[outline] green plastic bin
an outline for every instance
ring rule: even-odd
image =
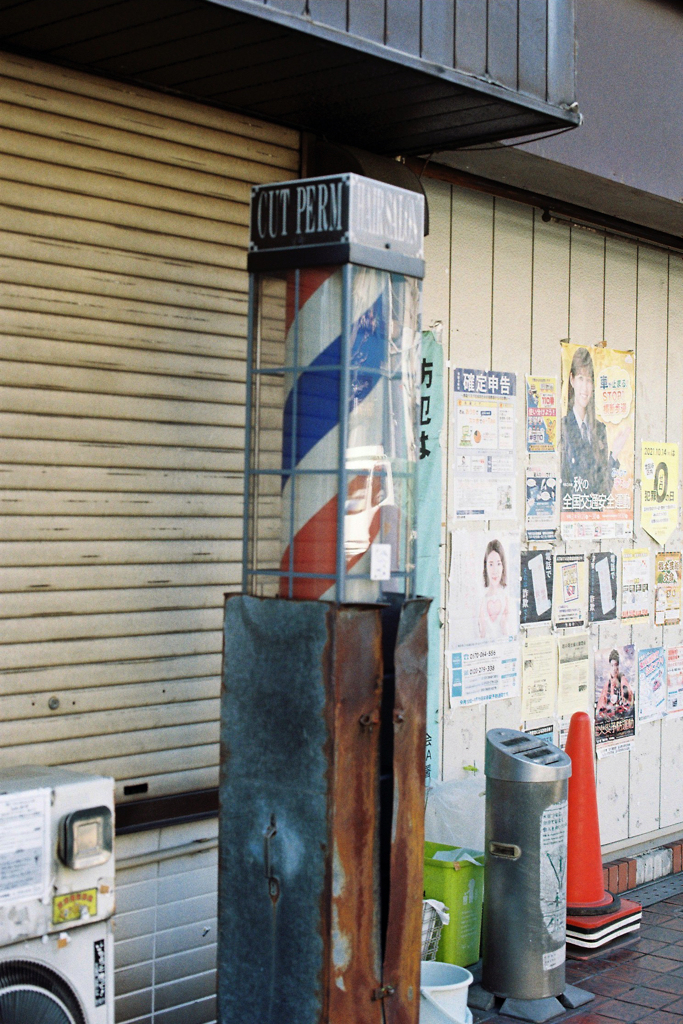
[[[451,845],[425,842],[424,888],[425,898],[437,899],[446,904],[450,913],[450,923],[443,927],[436,960],[464,967],[477,962],[479,957],[484,878],[484,854],[468,850],[477,862],[476,866],[468,862],[451,862],[433,859],[436,852],[460,849]]]

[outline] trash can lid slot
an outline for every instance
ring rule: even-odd
[[[491,729],[487,734],[485,773],[487,777],[520,782],[548,782],[568,778],[571,774],[571,759],[559,748],[528,734],[505,728]]]

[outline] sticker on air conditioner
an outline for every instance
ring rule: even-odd
[[[54,896],[52,902],[52,924],[57,925],[80,920],[86,917],[95,917],[97,913],[97,888],[90,889]]]

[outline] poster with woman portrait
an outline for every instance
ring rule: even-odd
[[[562,342],[561,502],[560,521],[562,538],[566,540],[631,537],[633,528],[635,358],[633,352],[603,347],[588,347]]]
[[[454,648],[470,644],[480,644],[517,637],[519,633],[520,563],[520,543],[518,534],[492,531],[482,532],[459,530],[451,534],[452,542],[448,611],[449,645]]]

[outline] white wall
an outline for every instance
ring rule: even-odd
[[[449,365],[512,371],[518,374],[518,509],[524,510],[524,373],[560,376],[560,340],[569,338],[572,342],[592,346],[604,339],[610,347],[635,350],[637,382],[636,405],[635,535],[632,542],[604,541],[603,548],[616,551],[633,546],[661,550],[640,527],[640,442],[644,440],[681,442],[683,410],[683,258],[584,226],[542,220],[539,209],[439,182],[428,181],[431,232],[427,243],[427,274],[424,290],[424,325],[442,321]],[[634,750],[602,759],[596,767],[602,844],[626,844],[683,828],[683,796],[678,782],[683,768],[683,717],[638,725]],[[445,778],[454,776],[464,764],[484,765],[485,732],[494,726],[521,727],[520,699],[498,701],[463,709],[450,709],[444,678],[442,730],[442,770]],[[591,625],[592,648],[633,643],[638,648],[683,642],[683,626],[654,627],[652,617],[641,624],[613,623]],[[443,520],[448,521],[452,482],[448,470]],[[681,551],[682,534],[679,528],[665,547]],[[447,416],[451,414],[452,376],[446,384]],[[571,544],[571,550],[590,552],[591,545]],[[450,438],[444,435],[446,468]],[[556,552],[568,550],[566,544],[556,543]],[[524,519],[520,510],[519,529],[523,537]],[[447,549],[444,545],[442,567],[445,573]],[[469,524],[470,531],[484,529],[483,525]]]

